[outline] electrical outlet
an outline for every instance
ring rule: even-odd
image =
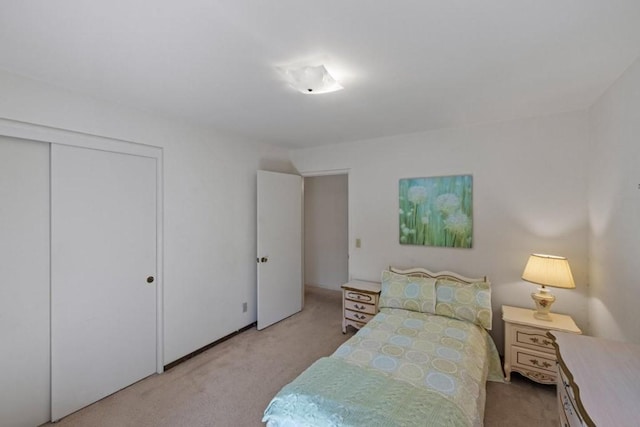
[[[247,302],[243,302],[242,307],[242,309],[243,313],[247,312]]]

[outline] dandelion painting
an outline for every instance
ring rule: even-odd
[[[399,235],[401,244],[464,248],[471,248],[473,232],[472,221],[472,175],[467,175],[422,178],[401,179],[399,183]]]

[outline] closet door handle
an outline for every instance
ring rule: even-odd
[[[155,279],[154,278],[153,276],[148,276],[146,280],[148,284],[149,283],[153,283]]]

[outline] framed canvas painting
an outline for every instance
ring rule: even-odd
[[[399,240],[401,244],[461,248],[471,248],[473,241],[473,215],[472,186],[473,182],[471,174],[450,176],[400,179],[399,184]]]

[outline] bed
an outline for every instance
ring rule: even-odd
[[[265,409],[263,420],[268,427],[317,426],[483,426],[486,380],[503,382],[503,374],[495,344],[487,332],[491,327],[491,287],[486,278],[469,278],[450,272],[433,273],[423,268],[402,269],[391,268],[382,272],[382,288],[379,313],[330,356],[319,359],[293,381],[282,388]]]

